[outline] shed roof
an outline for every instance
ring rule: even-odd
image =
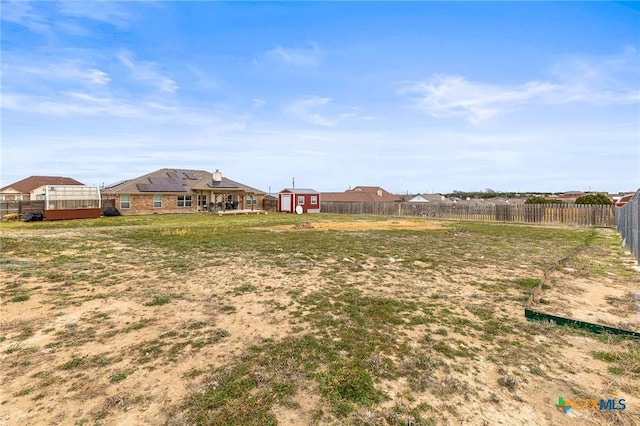
[[[315,190],[306,188],[286,188],[279,192],[282,192],[280,193],[286,192],[298,194],[308,194],[315,195],[319,194],[319,192]]]

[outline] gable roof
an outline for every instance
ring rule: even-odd
[[[380,187],[374,186],[357,186],[352,189],[347,190],[343,192],[321,192],[322,202],[398,202],[402,201],[401,197],[392,194]]]
[[[447,198],[440,194],[419,194],[407,200],[408,202],[417,203],[444,203],[449,201]]]
[[[12,189],[22,194],[27,194],[41,186],[46,185],[83,185],[83,183],[69,177],[53,176],[30,176],[0,189],[0,193],[8,189]]]
[[[223,176],[221,181],[214,181],[212,172],[200,170],[176,169],[163,168],[139,177],[114,184],[104,188],[103,193],[110,194],[138,194],[169,193],[189,193],[198,190],[203,190],[212,191],[216,189],[227,190],[239,190],[259,194],[265,194],[263,191],[250,187],[227,178]]]
[[[281,193],[285,192],[299,194],[307,194],[315,195],[319,194],[319,192],[315,190],[306,188],[286,188],[280,191]]]

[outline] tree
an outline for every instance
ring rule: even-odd
[[[579,197],[575,200],[575,204],[603,205],[612,205],[613,201],[604,193],[594,193],[592,194],[588,194]]]

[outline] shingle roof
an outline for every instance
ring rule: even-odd
[[[33,190],[44,185],[83,185],[83,183],[69,177],[53,176],[30,176],[0,189],[0,193],[8,189],[13,189],[22,194],[28,194]]]
[[[321,192],[321,198],[323,202],[399,202],[403,200],[400,197],[392,194],[380,187],[370,186],[356,186],[355,188],[341,192]]]
[[[282,192],[287,191],[292,193],[301,194],[311,194],[316,195],[314,194],[319,194],[319,192],[315,190],[306,188],[286,188],[279,192]]]
[[[213,190],[218,189],[233,190],[235,189],[258,194],[264,194],[264,192],[224,177],[220,182],[213,181],[212,173],[207,171],[199,170],[177,169],[172,169],[164,168],[139,177],[114,184],[104,188],[103,193],[107,194],[170,193],[181,193],[199,190]]]

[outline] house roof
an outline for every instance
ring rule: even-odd
[[[440,203],[451,202],[447,198],[440,194],[419,194],[407,200],[408,202],[427,203]]]
[[[259,194],[265,194],[265,192],[223,177],[221,181],[214,181],[212,172],[200,170],[176,169],[163,168],[145,175],[132,179],[123,181],[104,188],[103,193],[110,194],[136,194],[169,193],[189,193],[198,190],[215,191],[216,189],[226,192],[237,190]]]
[[[352,189],[347,190],[343,192],[321,192],[322,202],[398,202],[402,201],[401,197],[392,194],[380,187],[374,186],[357,186]]]
[[[30,176],[0,189],[0,192],[4,192],[5,190],[12,189],[22,194],[27,194],[36,189],[44,185],[83,185],[83,183],[69,177],[53,176]]]
[[[319,192],[315,190],[311,189],[299,188],[286,188],[280,191],[281,193],[286,191],[286,192],[298,194],[310,194],[315,195],[319,194]]]

